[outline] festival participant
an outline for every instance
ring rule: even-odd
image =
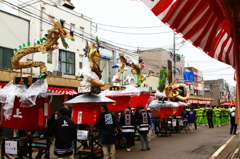
[[[183,130],[185,130],[186,132],[187,124],[188,120],[186,115],[187,113],[187,111],[185,107],[183,107],[183,111],[182,111],[181,115],[183,122]]]
[[[208,123],[207,112],[209,108],[208,107],[204,107],[203,114],[203,126],[208,125]]]
[[[230,113],[230,117],[231,125],[230,130],[230,134],[232,134],[236,135],[237,125],[235,122],[235,108],[232,108],[231,112]]]
[[[217,107],[217,109],[215,109],[216,121],[216,126],[219,127],[221,126],[221,113],[220,108]]]
[[[134,146],[135,146],[134,138],[135,136],[135,131],[136,121],[129,109],[125,109],[125,113],[121,116],[120,120],[120,124],[119,124],[121,128],[122,132],[122,134],[126,139],[127,151],[131,151],[131,147]]]
[[[59,118],[58,114],[58,110],[56,109],[55,109],[53,114],[51,116],[51,120],[54,121],[58,119]]]
[[[194,110],[193,111],[193,106],[192,108],[191,106],[190,111],[188,111],[186,115],[187,115],[188,119],[188,128],[187,129],[191,131],[192,133],[194,128],[194,124],[196,121],[196,114]]]
[[[142,105],[138,108],[142,111],[139,112],[137,121],[139,126],[139,131],[138,129],[140,136],[141,143],[142,149],[140,150],[145,151],[146,149],[149,150],[150,150],[150,147],[147,135],[149,130],[150,120],[149,114],[145,111],[143,106]],[[146,148],[145,146],[146,144]]]
[[[206,113],[208,121],[209,128],[214,128],[213,121],[212,117],[213,119],[213,111],[211,106],[209,110],[208,108],[208,111]]]
[[[151,141],[152,129],[153,125],[152,116],[153,115],[151,111],[151,108],[147,108],[147,113],[149,114],[150,120],[149,131],[147,135],[148,137],[148,141]]]
[[[109,157],[113,159],[115,159],[115,132],[116,134],[118,133],[117,128],[117,122],[116,117],[112,114],[108,112],[108,108],[106,105],[102,105],[101,109],[101,113],[98,118],[96,125],[96,128],[99,129],[98,140],[100,144],[101,144],[103,149],[104,159],[108,159]],[[110,146],[110,155],[108,151],[108,150],[108,146]]]
[[[44,134],[44,136],[55,136],[55,141],[54,154],[59,158],[69,159],[73,159],[73,152],[72,143],[73,141],[76,137],[76,127],[73,121],[67,117],[69,113],[69,111],[67,108],[63,107],[60,110],[60,118],[59,118],[56,120],[49,126]]]

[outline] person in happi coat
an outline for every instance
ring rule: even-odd
[[[127,151],[131,151],[131,147],[134,146],[135,146],[134,137],[135,139],[135,131],[136,121],[133,115],[130,111],[129,109],[125,109],[125,113],[121,116],[119,125],[120,125],[122,131],[122,135],[126,138]]]
[[[193,109],[193,106],[192,108],[191,106],[190,111],[188,111],[186,115],[187,115],[188,120],[188,124],[187,128],[188,126],[187,130],[190,130],[192,133],[194,128],[194,124],[196,121],[196,113]]]
[[[150,149],[149,141],[147,136],[149,129],[149,127],[151,123],[149,114],[145,111],[144,107],[142,105],[138,108],[140,108],[140,112],[139,112],[137,121],[138,123],[139,129],[138,129],[140,136],[141,143],[142,149],[140,150],[145,151],[147,148],[147,150],[151,150]]]
[[[112,114],[108,112],[108,108],[106,105],[102,105],[101,108],[101,113],[103,113],[99,115],[96,125],[96,128],[99,129],[98,140],[99,142],[102,146],[104,157],[104,159],[108,159],[110,157],[111,159],[115,159],[115,134],[117,134],[118,133],[117,128],[118,124],[117,123],[116,117]],[[109,146],[110,148],[110,153],[109,155],[108,148]]]

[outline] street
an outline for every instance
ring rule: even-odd
[[[168,137],[158,137],[154,134],[152,134],[152,140],[150,141],[151,151],[141,151],[141,146],[140,141],[136,140],[136,146],[132,148],[132,152],[127,152],[125,148],[124,149],[116,150],[116,159],[147,159],[145,158],[153,159],[176,159],[174,158],[183,159],[207,159],[223,144],[232,136],[229,134],[230,124],[227,124],[223,126],[211,129],[206,126],[205,127],[199,126],[193,133],[189,132],[182,131],[179,133],[174,133]],[[57,159],[52,152],[50,157],[53,159]],[[74,157],[78,159],[78,156]],[[51,147],[51,152],[53,149]]]
[[[136,146],[132,150],[132,152],[128,152],[124,149],[121,150],[117,150],[117,159],[144,159],[148,158],[155,159],[172,159],[176,158],[181,159],[207,159],[224,143],[232,136],[229,134],[230,124],[227,124],[221,127],[216,127],[212,129],[208,128],[208,126],[203,127],[198,126],[200,127],[192,133],[183,131],[179,133],[174,133],[168,137],[157,137],[156,138],[154,134],[150,143],[151,149],[150,151],[141,151],[140,141],[136,141]]]

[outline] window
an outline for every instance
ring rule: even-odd
[[[59,71],[61,71],[65,74],[70,75],[75,75],[75,53],[63,50],[59,50]]]
[[[82,69],[83,65],[82,67],[83,61],[83,55],[79,55],[79,69]]]
[[[11,60],[12,55],[13,57],[13,49],[11,49],[0,47],[0,69],[12,69]]]
[[[49,51],[47,57],[47,62],[48,64],[52,64],[52,51]]]
[[[82,62],[79,62],[79,69],[82,69]]]
[[[64,26],[65,22],[64,20],[60,20],[60,21],[62,28],[66,27]]]
[[[74,24],[70,24],[70,33],[73,37],[74,35],[74,27],[75,25]]]

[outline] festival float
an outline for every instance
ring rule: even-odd
[[[182,107],[185,107],[191,104],[187,103],[187,102],[190,96],[190,91],[187,85],[183,83],[176,83],[177,79],[176,79],[166,87],[165,88],[165,84],[167,76],[167,72],[166,67],[164,67],[160,70],[158,92],[157,90],[156,96],[159,100],[152,100],[148,106],[148,107],[153,109],[155,120],[156,127],[155,128],[155,132],[158,136],[160,134],[164,136],[170,136],[172,132],[180,132],[183,123],[182,122],[181,117]]]
[[[27,157],[28,158],[32,158],[33,149],[37,150],[42,150],[45,152],[49,151],[50,143],[47,137],[42,138],[38,137],[30,137],[27,130],[39,130],[45,128],[46,121],[50,116],[50,102],[48,96],[55,95],[59,95],[54,93],[48,92],[48,85],[46,80],[47,74],[47,68],[44,62],[40,61],[32,61],[20,62],[21,58],[29,54],[33,54],[38,52],[45,53],[52,50],[56,49],[58,44],[58,39],[61,38],[64,47],[68,47],[65,38],[70,38],[68,39],[74,40],[70,34],[65,30],[61,26],[60,22],[50,18],[53,28],[48,31],[44,38],[43,38],[36,42],[32,47],[28,41],[27,46],[24,44],[20,46],[18,50],[14,49],[15,53],[11,59],[12,67],[13,69],[20,70],[19,76],[14,77],[12,81],[11,81],[0,90],[0,102],[2,103],[1,116],[1,127],[21,130],[26,131],[26,137],[3,138],[3,152],[1,158],[6,157],[13,156],[21,158]],[[40,73],[39,77],[28,76],[24,76],[21,69],[29,68],[33,67],[40,67]]]
[[[85,55],[89,62],[83,68],[80,73],[80,75],[76,78],[82,78],[82,81],[80,83],[81,87],[78,88],[79,95],[72,99],[63,103],[63,104],[67,105],[72,106],[72,119],[74,123],[78,125],[77,138],[75,145],[76,146],[75,153],[77,156],[78,154],[80,159],[82,155],[86,155],[94,159],[99,154],[103,157],[103,152],[100,145],[97,140],[97,130],[93,129],[101,112],[101,106],[113,103],[115,103],[115,101],[103,96],[97,94],[101,93],[101,88],[106,84],[101,80],[102,76],[102,70],[100,68],[100,54],[99,50],[100,44],[97,37],[95,43],[88,44],[88,41],[86,41],[86,45],[84,49]],[[83,146],[89,143],[88,148]],[[89,128],[83,127],[81,126],[86,126]],[[102,66],[105,67],[106,63]]]

